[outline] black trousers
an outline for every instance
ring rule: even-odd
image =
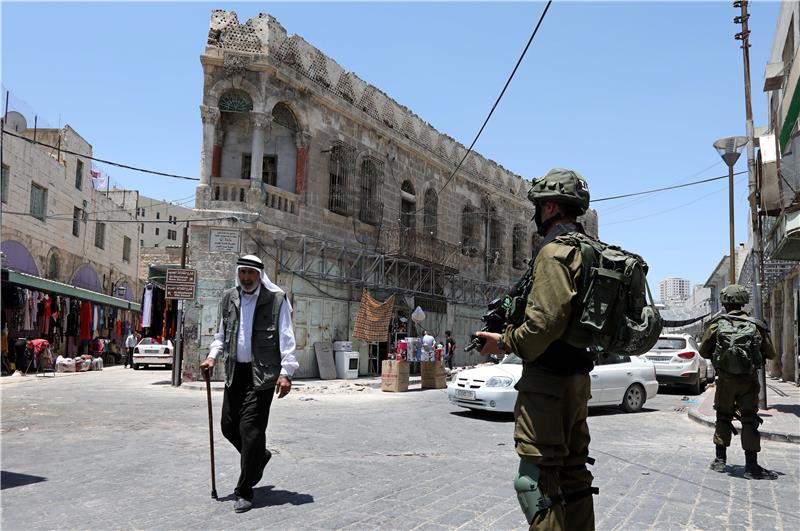
[[[240,453],[240,474],[235,491],[235,495],[249,500],[253,500],[253,488],[260,480],[270,455],[266,448],[266,429],[268,424],[269,412],[275,391],[273,387],[258,391],[253,389],[252,363],[236,363],[232,385],[225,386],[221,418],[221,427],[223,434],[236,448]]]

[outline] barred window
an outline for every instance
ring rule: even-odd
[[[498,214],[494,206],[489,206],[486,212],[489,226],[489,242],[487,242],[487,249],[489,262],[496,265],[504,263],[504,232],[502,223]]]
[[[83,169],[84,165],[81,160],[77,160],[76,166],[75,183],[75,188],[81,191],[82,187]]]
[[[467,204],[462,208],[461,231],[461,238],[462,254],[470,256],[477,256],[479,241],[478,233],[479,225],[479,215],[477,209],[472,204]]]
[[[413,185],[408,179],[401,184],[401,190],[400,227],[412,230],[415,228],[416,212],[416,198]]]
[[[246,91],[239,89],[230,89],[221,95],[218,102],[218,107],[220,111],[225,112],[246,113],[253,110],[253,104],[252,99]]]
[[[513,229],[512,240],[512,267],[515,269],[523,269],[525,265],[524,260],[524,236],[525,228],[521,225],[515,225]]]
[[[329,210],[342,215],[352,215],[352,190],[356,153],[355,149],[340,142],[336,142],[330,150],[329,169]]]
[[[32,216],[43,221],[45,221],[47,204],[47,189],[38,185],[35,183],[31,183],[30,208],[30,212]]]
[[[77,237],[81,236],[80,235],[80,224],[83,218],[83,209],[76,207],[74,207],[73,214],[72,234]]]
[[[424,202],[424,234],[436,238],[438,234],[438,197],[436,192],[433,188],[429,188],[425,193]]]
[[[106,226],[105,223],[97,222],[96,226],[95,235],[95,246],[101,249],[104,249],[105,239],[105,230]]]
[[[126,262],[130,262],[131,240],[129,237],[125,236],[124,235],[123,244],[122,260]]]
[[[10,169],[8,165],[2,164],[2,170],[0,174],[0,200],[4,203],[8,203],[8,189],[9,185]]]
[[[360,165],[360,197],[359,220],[372,225],[378,225],[382,219],[383,205],[380,195],[383,184],[383,163],[377,160],[370,158],[365,158]]]

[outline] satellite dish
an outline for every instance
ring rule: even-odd
[[[27,129],[27,123],[25,117],[20,113],[15,111],[11,111],[7,113],[5,121],[5,126],[7,130],[17,133],[21,133]]]

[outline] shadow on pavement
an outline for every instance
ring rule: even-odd
[[[289,504],[294,505],[303,505],[315,502],[312,495],[283,490],[274,490],[274,486],[259,487],[254,489],[254,495],[253,508],[277,506]]]
[[[625,415],[635,415],[641,413],[648,413],[658,411],[657,409],[651,409],[644,406],[640,411],[633,413],[628,413],[624,411],[618,406],[600,406],[596,407],[589,407],[589,417],[612,415],[616,415],[620,414]]]
[[[773,404],[775,405],[770,405],[769,409],[773,409],[780,412],[789,414],[793,414],[796,416],[800,416],[800,404]]]
[[[483,411],[479,410],[464,410],[462,411],[456,411],[450,412],[450,414],[459,417],[471,418],[493,422],[514,422],[513,413]]]
[[[725,473],[729,476],[738,478],[742,479],[746,481],[751,481],[744,478],[745,467],[742,465],[727,465]],[[771,470],[780,477],[785,475],[785,473],[772,469]],[[755,481],[771,481],[769,480],[752,480]]]
[[[163,380],[161,381],[157,381],[152,383],[151,385],[170,385],[172,384],[171,380]]]
[[[39,476],[17,473],[2,470],[0,473],[0,490],[22,486],[47,481],[47,478]]]

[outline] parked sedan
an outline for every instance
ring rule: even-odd
[[[713,368],[709,371],[710,362],[699,355],[699,348],[693,337],[687,334],[665,334],[660,336],[654,348],[643,356],[655,364],[658,383],[664,385],[679,385],[689,387],[694,394],[700,394],[709,380],[709,375],[712,382],[714,377]]]
[[[595,367],[591,372],[591,397],[588,406],[620,406],[625,412],[635,412],[641,410],[647,399],[656,395],[658,390],[655,370],[651,362],[639,358],[606,353],[597,354]],[[513,412],[518,392],[514,387],[521,377],[522,371],[522,360],[514,354],[509,354],[497,365],[485,366],[459,372],[447,388],[449,401],[455,405],[469,409],[505,412]]]
[[[133,358],[133,367],[135,371],[144,366],[153,365],[164,365],[168,367],[172,367],[174,348],[172,342],[167,339],[163,344],[154,338],[144,338],[134,347]]]

